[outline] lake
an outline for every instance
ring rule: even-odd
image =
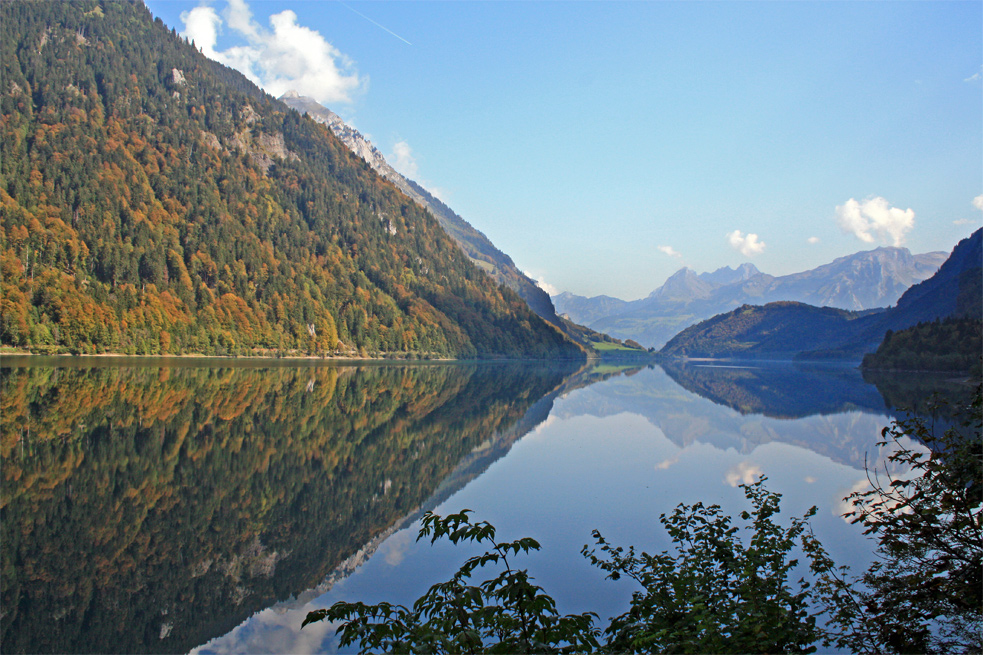
[[[963,393],[940,378],[884,375],[866,380],[854,368],[770,363],[717,366],[678,363],[638,368],[510,363],[400,365],[182,359],[5,358],[0,363],[0,413],[2,593],[0,648],[3,652],[201,652],[323,652],[337,649],[332,625],[299,626],[307,612],[342,599],[410,603],[433,583],[447,579],[473,550],[415,540],[420,514],[429,509],[443,514],[467,508],[499,527],[499,538],[535,537],[543,550],[518,560],[556,600],[561,613],[596,611],[603,620],[626,609],[633,588],[628,581],[608,581],[579,554],[596,527],[612,543],[658,552],[670,545],[657,518],[682,502],[717,503],[733,515],[745,507],[739,485],[766,474],[768,487],[783,494],[783,516],[800,515],[815,504],[814,530],[836,561],[863,569],[871,558],[871,543],[841,518],[844,496],[866,483],[864,464],[879,459],[875,441],[901,408],[921,402],[934,390]]]

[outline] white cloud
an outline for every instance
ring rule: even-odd
[[[807,239],[808,244],[816,244],[820,242],[820,241],[819,237],[813,236],[812,236]]]
[[[865,478],[856,481],[848,490],[838,492],[836,496],[837,500],[831,506],[831,513],[835,516],[839,516],[849,523],[849,519],[845,518],[844,515],[852,512],[854,508],[851,500],[847,500],[853,493],[863,493],[871,488],[869,480]]]
[[[667,245],[661,245],[656,248],[663,253],[671,257],[677,258],[681,258],[683,256],[672,247]]]
[[[966,78],[964,78],[964,82],[975,82],[980,81],[983,77],[983,66],[981,66],[981,71],[977,72],[970,76]]]
[[[393,154],[388,158],[391,164],[398,172],[407,177],[415,180],[418,176],[418,165],[412,153],[411,147],[406,141],[399,141],[393,145]]]
[[[735,230],[727,235],[728,241],[732,248],[738,251],[746,257],[751,257],[764,251],[766,244],[759,240],[758,234],[750,233],[745,236],[740,230]]]
[[[844,232],[852,234],[862,241],[869,243],[887,239],[895,246],[903,245],[906,233],[913,229],[915,213],[911,208],[904,210],[890,206],[887,200],[882,197],[874,197],[866,200],[861,203],[852,198],[842,205],[836,207],[837,221]]]
[[[547,282],[543,276],[534,277],[532,273],[524,271],[522,272],[531,279],[534,279],[538,287],[545,291],[550,296],[558,295],[560,291],[557,287]]]
[[[974,221],[970,219],[963,218],[961,219],[957,219],[953,221],[953,224],[959,226],[972,224],[975,222]]]
[[[975,197],[972,202],[973,206],[979,210],[983,211],[983,194]]]
[[[679,462],[679,456],[678,455],[665,459],[656,464],[654,468],[657,470],[666,470]]]
[[[270,29],[265,29],[254,20],[246,0],[230,0],[221,18],[213,7],[203,5],[182,13],[180,17],[185,26],[182,36],[192,39],[207,57],[238,70],[275,97],[294,89],[322,103],[350,103],[356,93],[364,91],[367,81],[355,71],[353,62],[334,47],[318,32],[297,23],[297,15],[289,9],[269,16]],[[223,24],[247,43],[222,50],[215,49]]]
[[[390,566],[395,567],[402,563],[408,553],[416,542],[416,533],[412,530],[405,529],[399,531],[384,541],[379,550],[383,553],[385,562]]]
[[[222,21],[213,8],[205,6],[201,6],[181,13],[180,19],[186,25],[182,35],[192,40],[196,47],[200,48],[207,57],[214,59],[215,55],[214,48]]]
[[[758,465],[748,462],[742,462],[732,467],[725,473],[725,480],[730,486],[735,487],[741,484],[752,484],[763,474],[762,469]]]

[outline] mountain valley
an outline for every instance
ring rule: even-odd
[[[946,259],[946,253],[935,252],[913,255],[905,248],[884,247],[839,258],[828,264],[800,273],[777,277],[760,272],[753,264],[747,263],[736,268],[724,267],[710,273],[698,274],[687,267],[680,269],[647,297],[632,302],[606,296],[589,298],[563,293],[552,297],[558,312],[583,325],[621,339],[633,339],[648,347],[660,348],[681,330],[700,321],[745,305],[760,305],[781,300],[854,311],[863,311],[893,305],[911,285],[929,278]]]

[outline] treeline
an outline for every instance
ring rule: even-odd
[[[828,307],[820,308],[797,302],[781,301],[759,306],[744,305],[726,314],[721,314],[685,329],[675,336],[660,350],[660,354],[672,357],[761,357],[790,356],[821,343],[833,341],[849,333],[851,322],[864,314]]]
[[[137,2],[90,2],[4,2],[0,10],[0,54],[3,70],[0,92],[0,344],[41,351],[150,354],[331,354],[399,353],[408,356],[581,357],[579,349],[533,314],[513,291],[500,287],[471,263],[431,217],[382,179],[326,130],[269,97],[238,73],[206,59]]]
[[[888,330],[883,341],[875,353],[869,353],[863,358],[862,367],[866,369],[967,372],[974,371],[979,376],[983,351],[983,321],[976,318],[949,318],[942,321],[923,322],[909,328],[895,332]]]

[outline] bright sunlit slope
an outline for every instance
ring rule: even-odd
[[[0,185],[3,318],[0,328],[1,344],[48,351],[89,352],[249,354],[387,354],[454,357],[581,357],[582,350],[533,313],[519,297],[477,268],[428,214],[373,171],[325,128],[278,103],[237,72],[211,61],[153,17],[142,2],[2,3],[2,179]]]

